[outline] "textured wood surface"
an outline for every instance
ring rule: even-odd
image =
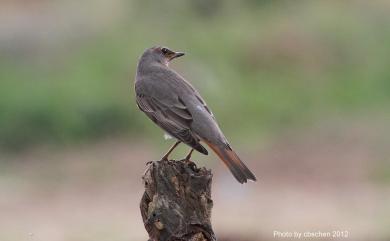
[[[147,168],[142,178],[145,189],[140,205],[141,213],[145,227],[151,241],[212,241],[216,240],[210,221],[213,202],[211,198],[211,190],[212,176],[211,171],[204,168],[197,168],[194,162],[167,160],[149,162]]]

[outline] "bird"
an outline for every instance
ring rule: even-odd
[[[199,93],[189,82],[174,70],[168,66],[172,60],[184,55],[184,52],[175,52],[167,47],[159,46],[155,46],[145,50],[138,61],[134,84],[135,92],[135,97],[138,108],[142,111],[157,125],[161,128],[169,135],[177,139],[175,143],[166,153],[161,160],[168,160],[169,156],[174,149],[181,143],[188,145],[191,149],[185,159],[189,161],[194,150],[206,155],[208,155],[208,151],[200,142],[207,144],[225,164],[239,183],[245,183],[249,180],[256,181],[256,177],[233,150],[221,130],[213,113]]]

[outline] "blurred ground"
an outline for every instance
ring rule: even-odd
[[[379,123],[375,126],[365,126],[361,124],[356,126],[344,126],[341,130],[325,127],[313,127],[309,132],[303,133],[298,130],[287,135],[276,137],[258,150],[245,147],[240,151],[243,157],[259,177],[259,182],[245,185],[238,185],[224,166],[213,156],[206,158],[196,154],[194,159],[212,169],[214,173],[213,192],[214,206],[212,220],[215,231],[220,237],[232,237],[236,240],[286,240],[273,238],[273,231],[318,231],[347,230],[350,234],[349,240],[388,240],[390,234],[388,230],[390,210],[388,203],[390,199],[389,179],[384,182],[381,178],[383,169],[374,167],[384,165],[381,161],[390,154],[382,141],[374,136],[368,136],[367,133],[375,133]],[[15,156],[1,156],[3,161],[0,178],[1,199],[0,240],[49,240],[53,241],[72,240],[146,240],[146,236],[140,216],[138,206],[143,190],[140,177],[144,170],[146,161],[156,159],[159,155],[149,143],[135,143],[130,140],[108,140],[92,145],[79,146],[75,148],[58,150],[40,148]],[[371,143],[376,143],[376,148],[372,148]],[[376,163],[366,163],[367,159]]]
[[[145,0],[26,1],[22,0],[0,1],[0,241],[46,241],[147,240],[138,209],[138,203],[142,193],[141,177],[147,161],[159,158],[171,143],[161,140],[162,133],[135,107],[132,84],[137,59],[146,48],[159,44],[166,45],[173,49],[187,52],[185,57],[171,65],[196,86],[208,103],[233,146],[260,178],[256,184],[238,185],[231,175],[215,157],[193,156],[199,166],[205,165],[214,171],[213,196],[215,203],[212,221],[216,232],[222,241],[279,240],[273,236],[273,231],[348,231],[351,237],[338,240],[377,241],[390,240],[390,152],[390,67],[390,5],[388,0],[358,1],[215,0],[175,0],[160,2]],[[175,156],[180,159],[187,150],[181,146]]]

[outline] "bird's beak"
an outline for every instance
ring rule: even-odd
[[[186,54],[183,52],[174,52],[174,53],[171,59],[177,58],[182,56]]]

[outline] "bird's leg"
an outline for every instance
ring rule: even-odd
[[[187,156],[181,161],[184,161],[185,164],[194,171],[197,172],[198,169],[197,168],[195,163],[190,160],[192,154],[194,150],[192,147],[191,149]]]
[[[168,160],[168,158],[171,152],[179,145],[181,141],[177,141],[174,145],[172,145],[170,149],[168,151],[162,158],[161,160]]]
[[[188,162],[189,162],[192,154],[194,150],[195,149],[191,149],[189,153],[187,155],[184,160]]]

